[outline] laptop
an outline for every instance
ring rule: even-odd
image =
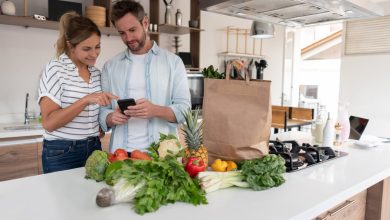
[[[350,115],[352,116],[349,117],[350,127],[350,134],[349,139],[357,140],[361,140],[360,139],[368,123],[369,119],[359,117]]]

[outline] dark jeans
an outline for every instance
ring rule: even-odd
[[[49,173],[64,170],[76,168],[85,166],[85,163],[87,159],[92,153],[95,150],[102,150],[101,145],[99,137],[91,137],[81,140],[44,140],[43,145],[42,159],[43,171],[45,173]]]

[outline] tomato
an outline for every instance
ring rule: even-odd
[[[116,161],[122,161],[126,159],[128,159],[128,158],[127,154],[125,157],[124,155],[120,155],[116,157]]]
[[[115,150],[114,155],[117,157],[126,157],[127,159],[128,155],[128,154],[126,150],[119,148]]]
[[[116,158],[114,154],[110,153],[108,158],[111,163],[117,160],[116,159]]]
[[[115,150],[114,154],[110,153],[108,158],[111,163],[112,163],[119,160],[120,161],[124,161],[122,160],[128,159],[128,152],[127,154],[126,150],[120,148],[116,150]]]

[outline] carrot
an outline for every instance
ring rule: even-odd
[[[151,159],[147,154],[147,153],[142,152],[138,150],[135,150],[131,152],[131,159],[147,160],[151,160]]]

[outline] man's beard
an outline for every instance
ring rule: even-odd
[[[134,48],[132,48],[129,44],[129,42],[127,45],[128,49],[132,52],[136,52],[142,49],[144,46],[146,42],[146,34],[145,30],[143,30],[143,34],[140,40],[137,40],[135,41],[139,44]]]

